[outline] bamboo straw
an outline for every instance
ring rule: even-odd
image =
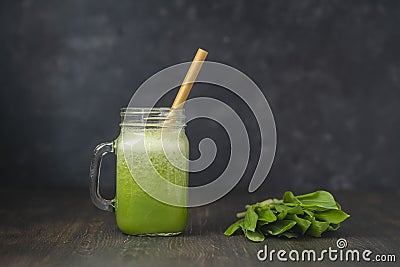
[[[208,53],[208,52],[199,48],[195,56],[185,77],[179,90],[171,108],[172,109],[174,109],[182,107],[187,98],[194,83],[198,75],[206,57]]]

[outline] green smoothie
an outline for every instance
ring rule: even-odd
[[[163,135],[163,145],[161,141],[161,128],[132,129],[126,128],[115,143],[115,150],[117,157],[117,174],[115,208],[117,223],[122,232],[134,235],[172,235],[181,233],[185,229],[187,218],[187,208],[169,205],[161,202],[148,195],[138,184],[134,178],[144,178],[147,184],[157,189],[158,193],[167,194],[169,197],[176,198],[178,202],[184,205],[187,199],[186,191],[178,191],[171,188],[160,187],[157,181],[158,177],[154,174],[154,169],[165,179],[174,184],[182,186],[188,186],[188,171],[182,170],[175,166],[182,166],[187,168],[187,160],[182,160],[181,153],[188,159],[188,141],[184,133],[174,129],[170,129],[168,133]],[[168,150],[168,159],[163,150]],[[171,155],[176,157],[171,160]],[[143,148],[145,145],[147,153]],[[171,142],[167,142],[170,137]]]

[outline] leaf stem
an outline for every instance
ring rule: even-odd
[[[246,213],[246,211],[238,213],[236,215],[237,218],[244,218]]]

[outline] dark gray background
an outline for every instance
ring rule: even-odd
[[[370,188],[391,188],[399,186],[400,134],[400,1],[240,1],[128,1],[82,0],[60,1],[4,1],[0,2],[0,99],[1,137],[0,152],[1,182],[31,186],[87,186],[89,165],[93,148],[99,143],[115,138],[118,133],[119,109],[127,104],[135,89],[147,78],[158,71],[173,64],[191,60],[197,48],[202,47],[209,51],[209,60],[225,63],[243,71],[259,85],[268,99],[276,119],[278,134],[278,148],[273,168],[263,188],[300,190]],[[197,145],[200,138],[210,136],[219,144],[220,153],[215,164],[204,172],[190,176],[193,184],[201,184],[213,179],[222,169],[229,153],[224,131],[214,123],[204,120],[191,123],[188,127],[192,157],[198,156]],[[257,157],[259,140],[255,124],[249,110],[239,99],[220,88],[199,84],[194,87],[191,97],[210,96],[223,100],[237,110],[246,121],[252,135],[252,155],[250,165],[240,186],[247,187]],[[112,187],[113,163],[108,158],[105,165],[104,184]],[[171,105],[175,91],[163,98],[161,105]]]

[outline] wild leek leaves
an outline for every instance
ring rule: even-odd
[[[296,196],[288,190],[284,195],[282,200],[274,199],[270,199],[250,205],[246,205],[246,211],[237,214],[238,220],[226,229],[224,233],[226,236],[230,236],[240,229],[249,240],[256,242],[262,242],[268,235],[291,238],[307,235],[315,237],[320,237],[322,233],[339,229],[340,223],[347,219],[350,215],[341,210],[341,206],[337,203],[332,195],[326,191],[317,191],[312,193]]]

